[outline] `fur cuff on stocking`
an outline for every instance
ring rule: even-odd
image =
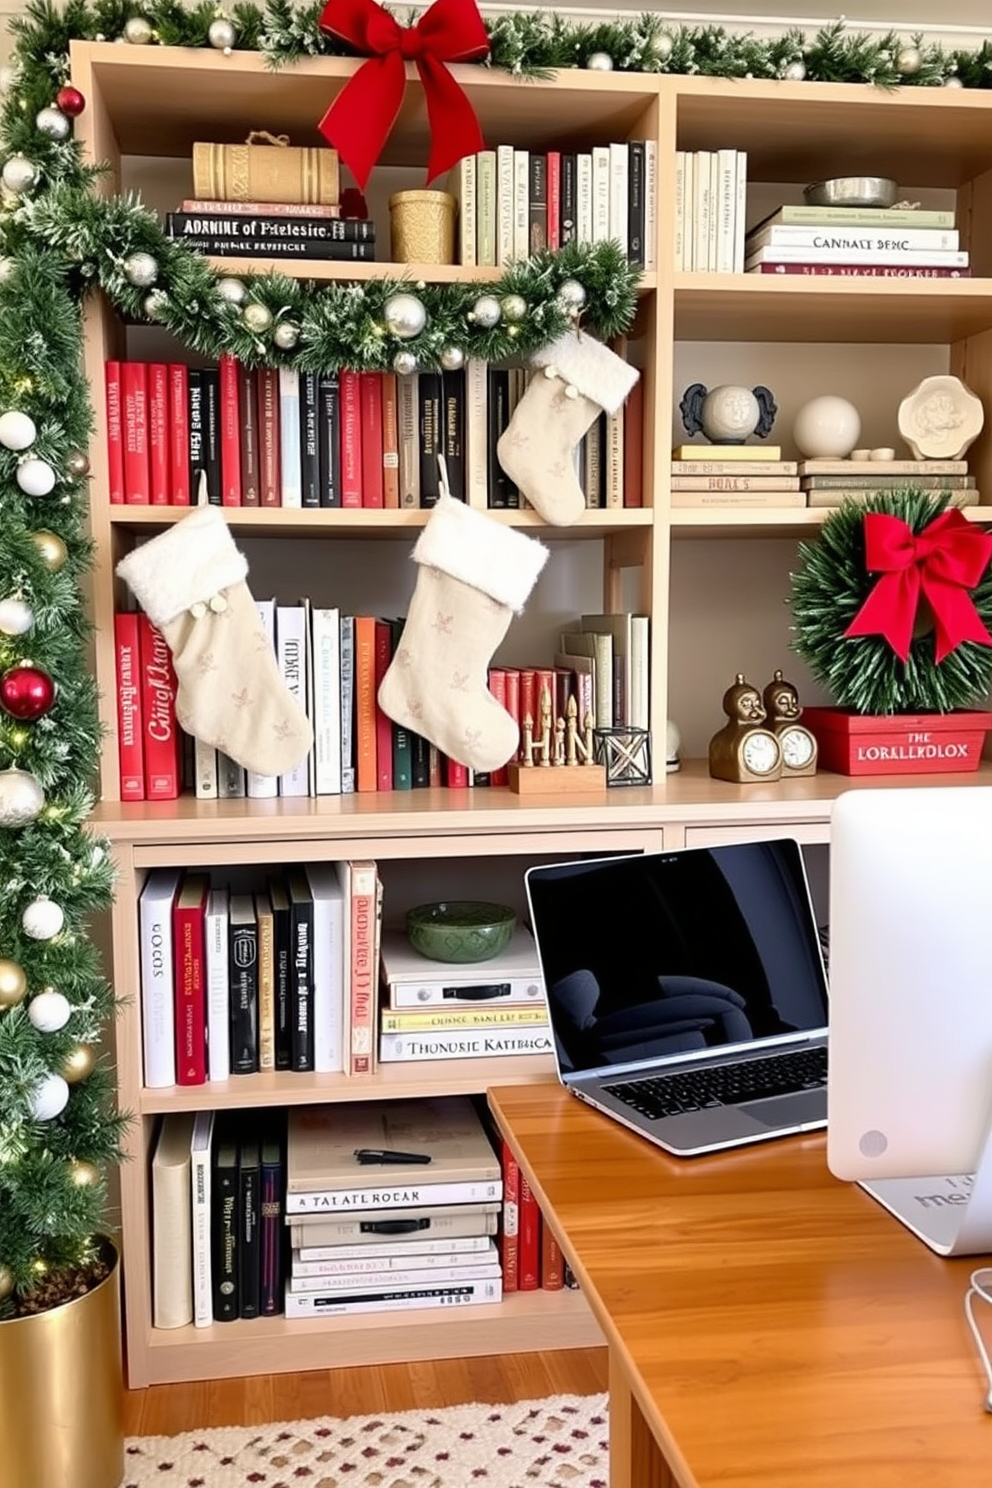
[[[207,601],[219,592],[244,580],[247,574],[247,561],[235,546],[225,519],[216,507],[202,505],[174,526],[126,556],[117,566],[116,573],[125,580],[154,624],[165,625],[196,603]]]
[[[548,551],[541,543],[497,522],[450,496],[441,496],[436,504],[412,554],[413,561],[442,571],[517,612],[522,609],[548,557]]]
[[[626,363],[606,346],[588,334],[569,329],[556,340],[535,352],[530,359],[535,368],[552,368],[565,383],[574,386],[580,394],[611,415],[617,412],[639,378],[639,371]]]

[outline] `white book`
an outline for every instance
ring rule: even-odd
[[[306,614],[301,605],[276,605],[276,651],[280,675],[288,691],[306,712]],[[307,761],[305,757],[291,770],[280,775],[278,779],[278,795],[285,797],[299,797],[308,795]]]
[[[244,768],[223,751],[216,750],[217,787],[217,796],[222,799],[232,799],[243,798],[246,793],[246,773]]]
[[[610,230],[610,146],[593,146],[591,153],[592,219],[591,226],[591,242],[607,241],[611,235]]]
[[[371,1290],[398,1290],[402,1288],[499,1278],[502,1273],[497,1259],[477,1264],[457,1263],[436,1267],[426,1275],[424,1270],[416,1268],[396,1271],[380,1270],[361,1275],[347,1274],[341,1275],[305,1274],[292,1267],[290,1275],[290,1284],[295,1294],[318,1293],[347,1297],[356,1293],[366,1293]]]
[[[313,732],[314,722],[313,710],[314,704],[314,671],[312,637],[312,608],[310,598],[304,595],[298,602],[303,612],[304,626],[304,649],[305,711]],[[316,796],[316,770],[315,749],[312,743],[305,760],[306,770],[307,797]]]
[[[684,161],[685,175],[684,198],[684,270],[690,272],[696,270],[696,204],[695,193],[696,161],[695,152],[687,152]],[[646,176],[650,181],[648,152],[651,141],[646,141]],[[650,209],[650,193],[646,199],[646,217]]]
[[[152,1319],[154,1328],[170,1329],[185,1326],[193,1321],[192,1236],[190,1167],[190,1148],[194,1119],[193,1112],[174,1112],[164,1115],[151,1164],[152,1208]]]
[[[709,152],[696,151],[694,163],[694,218],[695,228],[694,267],[696,271],[706,271],[708,267],[708,251],[710,208],[709,173]]]
[[[373,1312],[432,1308],[499,1303],[502,1299],[502,1280],[494,1278],[475,1282],[440,1284],[434,1287],[371,1292],[356,1298],[345,1300],[333,1294],[294,1293],[288,1284],[285,1297],[285,1314],[287,1318],[345,1315]]]
[[[743,273],[745,253],[744,248],[746,216],[747,184],[747,152],[738,150],[736,154],[735,186],[736,194],[735,229],[733,265],[733,273]]]
[[[204,924],[208,1073],[209,1081],[226,1081],[230,1076],[230,1014],[228,933],[229,911],[229,891],[225,888],[215,888],[209,892]]]
[[[218,795],[218,764],[217,751],[214,746],[194,737],[193,745],[194,793],[196,799],[216,799]]]
[[[281,507],[289,509],[298,509],[302,507],[302,462],[300,416],[300,375],[297,369],[281,367],[279,371],[279,444]]]
[[[529,1027],[494,1030],[455,1030],[443,1033],[410,1034],[386,1033],[380,1035],[379,1058],[383,1063],[425,1060],[546,1054],[553,1053],[553,1043],[545,1025],[539,1024]]]
[[[685,186],[686,152],[678,149],[675,154],[674,191],[675,234],[674,239],[674,268],[677,273],[686,269],[685,257]],[[645,242],[647,245],[647,230],[645,230]],[[645,258],[648,251],[646,245]],[[647,209],[645,215],[647,220]]]
[[[145,1087],[166,1088],[176,1084],[176,1067],[172,935],[171,918],[172,904],[181,880],[181,869],[161,868],[149,873],[139,899],[139,928],[143,1070]]]
[[[342,794],[354,793],[356,787],[354,728],[354,679],[355,657],[354,616],[342,616],[340,626],[341,706]]]
[[[766,262],[861,265],[896,265],[922,267],[930,266],[955,268],[968,267],[969,251],[909,250],[893,252],[879,250],[829,249],[790,245],[761,248],[749,253],[745,259],[745,269]]]
[[[614,660],[622,669],[622,688],[624,703],[623,724],[634,725],[631,715],[632,699],[631,670],[631,612],[584,614],[581,618],[582,632],[611,636],[612,640],[612,652]]]
[[[593,173],[592,156],[590,152],[579,152],[576,156],[576,242],[581,245],[587,245],[593,242]]]
[[[474,266],[477,262],[476,221],[476,198],[477,158],[473,153],[462,158],[449,174],[447,190],[455,197],[457,205],[457,239],[458,261],[462,266]]]
[[[604,483],[604,506],[612,509],[623,508],[623,493],[625,410],[622,404],[615,414],[608,414],[606,420],[606,437]]]
[[[345,984],[344,895],[340,876],[334,864],[310,863],[305,869],[313,901],[313,1039],[314,1071],[319,1072],[341,1072],[344,1068],[343,1047],[344,991]]]
[[[513,153],[513,259],[520,262],[529,256],[529,183],[530,155],[528,150],[515,149]]]
[[[716,151],[716,165],[717,181],[715,218],[716,226],[716,260],[714,265],[716,272],[725,273],[733,272],[737,200],[736,177],[736,150],[727,148]]]
[[[340,664],[340,613],[337,607],[318,607],[310,610],[310,648],[313,683],[312,707],[314,775],[314,795],[336,795],[341,793],[341,687]]]
[[[379,1210],[454,1204],[465,1204],[495,1201],[502,1197],[502,1184],[500,1179],[437,1181],[419,1181],[389,1182],[388,1168],[382,1168],[377,1182],[369,1176],[363,1187],[287,1192],[285,1199],[287,1216],[313,1214],[321,1215],[346,1214],[359,1209]],[[369,1169],[357,1169],[367,1174]]]
[[[647,729],[650,725],[650,683],[649,650],[650,621],[646,614],[632,614],[631,619],[630,635],[631,643],[631,692],[629,720],[631,726]]]
[[[817,225],[770,224],[748,235],[746,245],[748,252],[761,247],[794,246],[848,250],[900,253],[913,249],[957,250],[960,246],[958,229],[910,228],[845,227],[837,222]]]
[[[193,1322],[196,1327],[210,1327],[213,1323],[212,1268],[211,1255],[211,1159],[214,1118],[214,1111],[195,1112],[190,1144]]]
[[[629,244],[628,218],[629,212],[629,150],[626,142],[614,142],[609,145],[609,164],[608,237],[618,242],[625,256],[628,254]]]
[[[379,1271],[391,1271],[413,1268],[429,1270],[452,1262],[454,1257],[498,1257],[498,1252],[492,1237],[480,1234],[461,1237],[446,1237],[424,1240],[400,1236],[392,1240],[360,1246],[301,1247],[292,1251],[291,1266],[294,1275],[332,1275],[348,1273],[358,1275]]]
[[[476,262],[482,266],[496,266],[497,242],[497,163],[495,150],[483,150],[478,153],[476,171]]]
[[[420,460],[419,437],[418,374],[397,375],[397,423],[399,463],[400,507],[407,509],[420,509]]]
[[[270,798],[278,795],[278,777],[274,775],[265,775],[249,770],[246,777],[246,793],[249,798]],[[275,653],[275,600],[270,598],[255,601],[262,629]]]
[[[488,508],[488,365],[483,359],[470,357],[465,363],[465,430],[466,464],[465,496],[468,506],[480,510]]]
[[[498,145],[496,153],[496,262],[499,267],[506,267],[513,259],[514,243],[514,151],[512,145]]]
[[[712,150],[709,154],[709,196],[710,200],[707,251],[707,263],[709,272],[715,272],[717,263],[718,217],[719,206],[718,199],[719,180],[718,171],[718,153]]]
[[[656,271],[658,266],[658,202],[657,141],[648,138],[644,143],[645,157],[645,271]]]
[[[296,1216],[289,1223],[290,1244],[301,1252],[307,1248],[350,1246],[354,1248],[388,1245],[391,1250],[398,1244],[396,1236],[383,1231],[383,1226],[396,1222],[414,1225],[418,1243],[449,1243],[453,1238],[491,1236],[497,1233],[501,1201],[490,1201],[483,1204],[459,1204],[445,1207],[393,1210],[384,1215],[380,1210],[354,1211],[346,1215],[318,1215]]]

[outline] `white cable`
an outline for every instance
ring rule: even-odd
[[[992,1268],[978,1268],[972,1273],[969,1282],[969,1288],[965,1295],[964,1302],[965,1313],[978,1353],[983,1365],[989,1387],[984,1403],[985,1411],[992,1413],[992,1362],[974,1314],[974,1299],[979,1298],[992,1305]]]

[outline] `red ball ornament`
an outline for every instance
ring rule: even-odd
[[[55,695],[55,684],[47,674],[32,665],[22,665],[10,669],[0,677],[0,705],[11,717],[24,722],[34,722],[48,712],[53,703]]]
[[[82,113],[86,105],[86,101],[82,93],[76,88],[70,85],[65,85],[58,90],[55,99],[56,106],[66,115],[75,117]]]

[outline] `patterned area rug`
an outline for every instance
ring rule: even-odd
[[[559,1396],[507,1405],[469,1405],[437,1410],[288,1422],[265,1426],[211,1429],[169,1437],[130,1438],[126,1443],[124,1488],[315,1488],[522,1488],[608,1488],[608,1424],[606,1395]]]

